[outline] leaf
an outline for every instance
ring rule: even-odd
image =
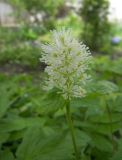
[[[109,159],[111,155],[111,154],[112,153],[103,151],[96,149],[98,148],[94,148],[92,151],[92,154],[95,160],[109,160]]]
[[[119,142],[118,149],[110,160],[122,160],[122,139],[120,139]]]
[[[45,119],[43,118],[37,118],[39,117],[34,118],[30,118],[14,117],[9,117],[7,118],[1,119],[0,122],[0,133],[15,131],[24,129],[35,125],[36,126],[41,126],[45,123]]]
[[[97,107],[100,106],[100,98],[95,96],[88,96],[84,98],[77,98],[72,100],[71,103],[71,107],[79,108],[84,107],[86,108],[91,107],[89,108],[93,107]]]
[[[109,160],[122,160],[122,150],[120,151],[119,151],[113,156],[114,157]]]
[[[14,142],[22,139],[23,138],[26,131],[26,129],[22,129],[24,130],[13,131],[10,135],[7,141],[8,142],[13,142],[14,140]],[[4,134],[5,134],[5,133],[4,132]]]
[[[90,156],[88,156],[84,154],[81,159],[82,160],[91,160]]]
[[[22,143],[19,147],[17,151],[17,154],[18,160],[58,160],[72,160],[73,158],[74,151],[72,143],[71,136],[67,131],[63,131],[63,133],[60,129],[60,131],[53,134],[45,134],[42,129],[35,127],[30,129],[29,129],[25,135],[24,139]],[[77,143],[77,144],[80,148],[82,145],[82,147],[86,146],[89,140],[89,137],[84,133],[80,131],[77,131],[76,133]]]
[[[18,150],[17,153],[18,160],[41,160],[39,159],[48,160],[55,160],[53,159],[60,160],[70,160],[72,157],[71,150],[72,152],[72,146],[70,141],[68,137],[67,138],[65,134],[60,134],[58,135],[57,133],[53,135],[45,135],[42,129],[36,128],[32,128],[28,130],[23,141]]]
[[[1,91],[0,92],[0,118],[2,118],[5,114],[7,110],[10,106],[10,97],[12,93],[11,93],[5,85],[1,86],[0,87]]]
[[[112,82],[104,80],[100,81],[98,81],[96,85],[95,83],[95,89],[94,89],[97,93],[104,94],[109,94],[115,92],[117,92],[119,89],[117,85]]]
[[[111,105],[114,112],[115,111],[121,113],[122,113],[122,94],[118,96],[112,101],[112,100],[108,103],[110,103],[110,107]]]
[[[81,128],[89,133],[90,132],[101,133],[99,134],[109,135],[110,133],[110,127],[111,127],[109,123],[108,124],[96,123],[92,123],[88,121],[84,121],[86,122],[82,122],[78,123],[77,121],[76,125],[79,127],[81,127]],[[113,132],[118,131],[122,126],[121,122],[119,123],[114,123],[110,124],[112,125],[112,128]]]
[[[109,71],[110,71],[117,74],[122,75],[122,57],[121,59],[115,60],[112,66],[109,67]]]
[[[104,136],[97,134],[93,133],[95,134],[91,134],[92,140],[92,144],[98,149],[102,151],[108,152],[112,152],[112,145],[109,140],[104,137]]]
[[[110,118],[108,114],[106,113],[100,115],[96,115],[89,117],[90,122],[103,123],[110,123],[108,124],[113,123],[121,122],[122,121],[122,117],[121,113],[111,113],[111,120],[110,122]]]
[[[96,69],[99,71],[105,71],[103,72],[108,71],[108,67],[109,69],[111,65],[112,64],[110,59],[109,56],[102,56],[100,57],[96,57],[95,59]]]
[[[9,134],[7,133],[0,133],[0,145],[5,142],[6,142],[7,138],[8,140]]]
[[[89,106],[87,110],[85,115],[86,119],[90,117],[95,117],[99,115],[100,116],[103,114],[104,110],[103,106],[104,106],[100,98],[101,97],[97,97],[92,101],[94,101],[94,105],[91,100],[91,103],[89,103]]]
[[[36,112],[37,112],[44,115],[45,114],[52,114],[58,110],[58,109],[63,108],[65,104],[65,100],[61,96],[60,94],[57,94],[55,90],[50,91],[49,93],[45,93],[42,97],[42,95],[37,98],[38,97],[33,98],[32,101],[35,107]]]
[[[8,150],[3,150],[5,151],[0,151],[0,160],[15,160],[13,154]]]

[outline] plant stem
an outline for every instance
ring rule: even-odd
[[[76,144],[75,136],[74,132],[74,128],[73,123],[71,117],[70,106],[70,102],[71,101],[67,100],[66,107],[66,114],[67,120],[69,127],[69,129],[71,133],[72,140],[75,153],[76,159],[77,160],[79,160],[79,156]]]

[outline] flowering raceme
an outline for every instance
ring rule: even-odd
[[[89,80],[89,74],[88,76],[87,72],[89,69],[89,65],[91,62],[91,54],[88,48],[84,44],[80,43],[73,37],[70,29],[62,29],[59,31],[55,31],[57,30],[52,31],[52,43],[48,44],[43,44],[42,43],[41,48],[43,52],[42,56],[41,61],[47,64],[47,68],[46,66],[45,71],[48,75],[48,79],[46,81],[45,89],[48,90],[55,88],[58,88],[65,99],[70,99],[73,97],[81,97],[85,96],[86,91],[84,87],[87,83],[88,78]]]

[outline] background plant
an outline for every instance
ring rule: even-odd
[[[91,1],[89,0],[85,0],[82,2],[81,15],[83,19],[84,25],[84,31],[82,35],[82,37],[84,41],[88,46],[95,51],[106,50],[110,42],[109,40],[110,32],[110,24],[108,20],[108,18],[109,10],[108,12],[109,6],[109,1],[105,0],[101,0],[99,1],[95,0]]]
[[[20,14],[33,12],[26,9],[26,6],[23,1],[14,0],[8,1],[15,9],[15,15],[20,25],[12,27],[0,27],[0,160],[52,160],[74,160],[75,156],[70,133],[66,123],[65,106],[65,100],[57,93],[55,89],[48,92],[41,91],[44,81],[45,74],[43,71],[46,65],[38,60],[40,59],[42,52],[39,45],[43,42],[51,42],[49,28],[60,28],[63,26],[73,29],[73,34],[79,38],[80,38],[80,33],[86,32],[83,29],[83,20],[73,5],[73,0],[66,13],[62,15],[67,7],[66,3],[56,8],[56,11],[51,18],[52,7],[53,3],[48,5],[48,13],[52,23],[46,19],[46,23],[37,23],[31,24],[24,21]],[[111,43],[111,47],[107,45],[107,49],[110,53],[104,51],[104,55],[99,55],[98,48],[94,48],[97,54],[94,55],[94,61],[92,77],[93,77],[92,82],[87,85],[87,95],[83,98],[73,98],[70,103],[71,113],[75,130],[77,147],[78,147],[81,160],[121,160],[122,154],[122,78],[122,65],[121,52],[122,48],[120,43],[114,46]],[[121,23],[112,22],[112,31],[110,38],[114,36],[121,36]],[[29,7],[35,7],[42,2],[40,1],[33,1],[33,6]],[[111,42],[111,39],[102,45],[105,45]],[[46,6],[44,10],[44,12],[47,12]],[[94,39],[93,41],[94,45],[96,43]],[[101,3],[101,1],[97,1],[97,3]]]

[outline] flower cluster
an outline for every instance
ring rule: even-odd
[[[46,80],[46,84],[45,89],[49,90],[53,88],[58,88],[62,94],[65,99],[70,99],[73,97],[81,97],[85,96],[86,91],[84,88],[89,78],[89,74],[88,76],[87,72],[89,69],[89,65],[91,61],[91,54],[88,48],[84,44],[80,43],[73,37],[70,29],[62,29],[59,31],[55,31],[57,30],[52,31],[52,42],[49,44],[43,44],[42,43],[41,48],[43,52],[42,56],[41,61],[47,64],[47,66],[44,71],[48,74],[48,79]]]

